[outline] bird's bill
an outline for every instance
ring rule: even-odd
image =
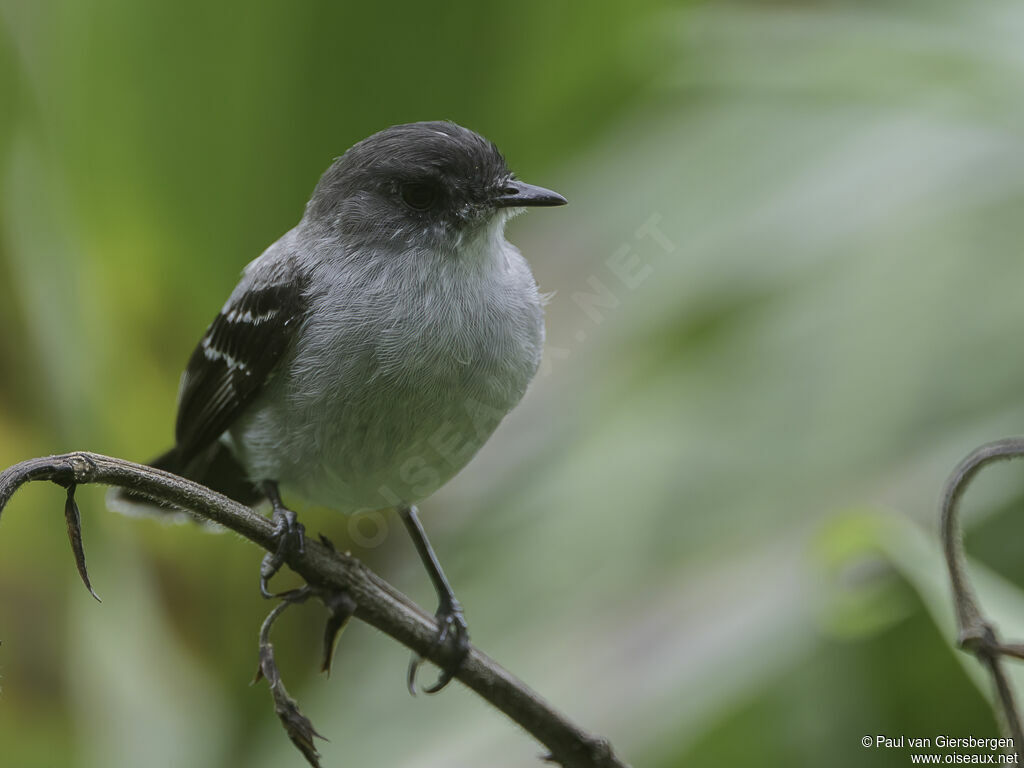
[[[493,204],[497,207],[547,207],[564,205],[568,202],[563,196],[551,190],[538,186],[529,184],[516,180],[512,180],[505,184],[498,194],[493,200]]]

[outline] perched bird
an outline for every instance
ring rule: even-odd
[[[564,205],[561,194],[517,180],[492,142],[452,122],[421,122],[391,127],[357,143],[331,165],[319,180],[300,222],[245,268],[243,277],[193,352],[180,383],[174,447],[151,464],[204,484],[248,505],[269,499],[281,546],[261,571],[262,592],[291,547],[302,547],[303,529],[281,499],[279,490],[343,512],[396,507],[438,592],[438,643],[453,641],[464,652],[468,645],[466,621],[420,524],[415,505],[443,485],[468,462],[523,395],[539,365],[544,337],[541,296],[525,259],[504,237],[505,222],[525,207]],[[147,503],[131,490],[116,489],[110,505],[121,510]],[[440,690],[456,671],[448,668],[430,691]],[[414,656],[407,676],[412,690],[419,659]]]

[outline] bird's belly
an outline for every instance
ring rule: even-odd
[[[287,400],[274,396],[261,400],[233,435],[235,446],[245,446],[239,455],[253,480],[276,479],[284,488],[312,502],[344,511],[385,508],[414,503],[432,494],[468,463],[520,397],[529,377],[525,376],[520,386],[496,386],[502,379],[485,370],[476,375],[453,369],[448,376],[404,376],[398,381],[379,376],[368,376],[363,386],[336,385],[315,401],[292,402],[283,409],[269,404]]]
[[[362,508],[380,508],[415,502],[430,495],[466,465],[492,433],[511,405],[502,403],[499,408],[456,390],[377,397],[362,407],[339,409],[338,418],[323,422],[318,431],[324,450],[320,455],[320,477],[306,478],[302,494],[324,505]]]

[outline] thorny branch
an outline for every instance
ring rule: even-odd
[[[968,578],[962,531],[959,522],[959,504],[969,484],[983,467],[994,462],[1024,456],[1024,438],[1008,438],[981,445],[961,461],[948,480],[943,491],[941,505],[941,532],[945,557],[950,576],[959,633],[958,640],[961,648],[974,654],[991,674],[1002,711],[1004,726],[1014,741],[1014,751],[1019,761],[1024,742],[1024,730],[1015,697],[1003,665],[1003,655],[1024,659],[1024,644],[1003,644],[998,637],[994,626],[984,615]]]
[[[329,608],[322,669],[329,669],[334,640],[349,617],[353,615],[442,667],[453,662],[449,646],[434,646],[438,629],[434,619],[353,557],[337,552],[326,542],[307,541],[304,552],[289,552],[285,562],[306,581],[306,586],[280,596],[282,601],[267,618],[260,633],[258,678],[263,677],[269,681],[277,712],[290,737],[312,765],[319,766],[319,756],[313,744],[313,736],[319,736],[288,695],[278,675],[269,638],[270,628],[287,606],[315,596]],[[273,523],[251,509],[198,484],[154,468],[88,452],[77,452],[27,460],[0,472],[0,514],[19,486],[32,481],[51,481],[67,489],[65,516],[75,560],[85,585],[92,591],[85,565],[78,508],[73,497],[76,485],[95,483],[125,487],[182,508],[232,530],[268,551],[275,547]],[[533,735],[550,752],[544,759],[568,768],[628,768],[616,757],[609,742],[579,728],[519,680],[473,646],[454,677]]]

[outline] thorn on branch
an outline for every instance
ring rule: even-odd
[[[304,602],[313,592],[306,586],[280,595],[282,601],[269,614],[263,623],[259,635],[259,664],[253,683],[266,679],[269,685],[275,706],[275,710],[289,738],[313,768],[320,768],[320,755],[315,746],[314,738],[326,739],[316,731],[310,720],[301,713],[295,700],[290,697],[285,688],[274,655],[273,646],[269,638],[270,629],[283,612],[293,604]]]
[[[67,494],[65,506],[65,517],[67,532],[75,560],[78,572],[85,586],[90,593],[98,602],[103,602],[92,587],[88,573],[84,551],[81,527],[81,517],[79,508],[75,499],[76,484],[70,481],[67,485]]]
[[[357,607],[356,603],[349,593],[345,591],[337,591],[321,599],[329,612],[323,639],[323,653],[320,670],[330,675],[334,652],[338,638],[355,612]]]

